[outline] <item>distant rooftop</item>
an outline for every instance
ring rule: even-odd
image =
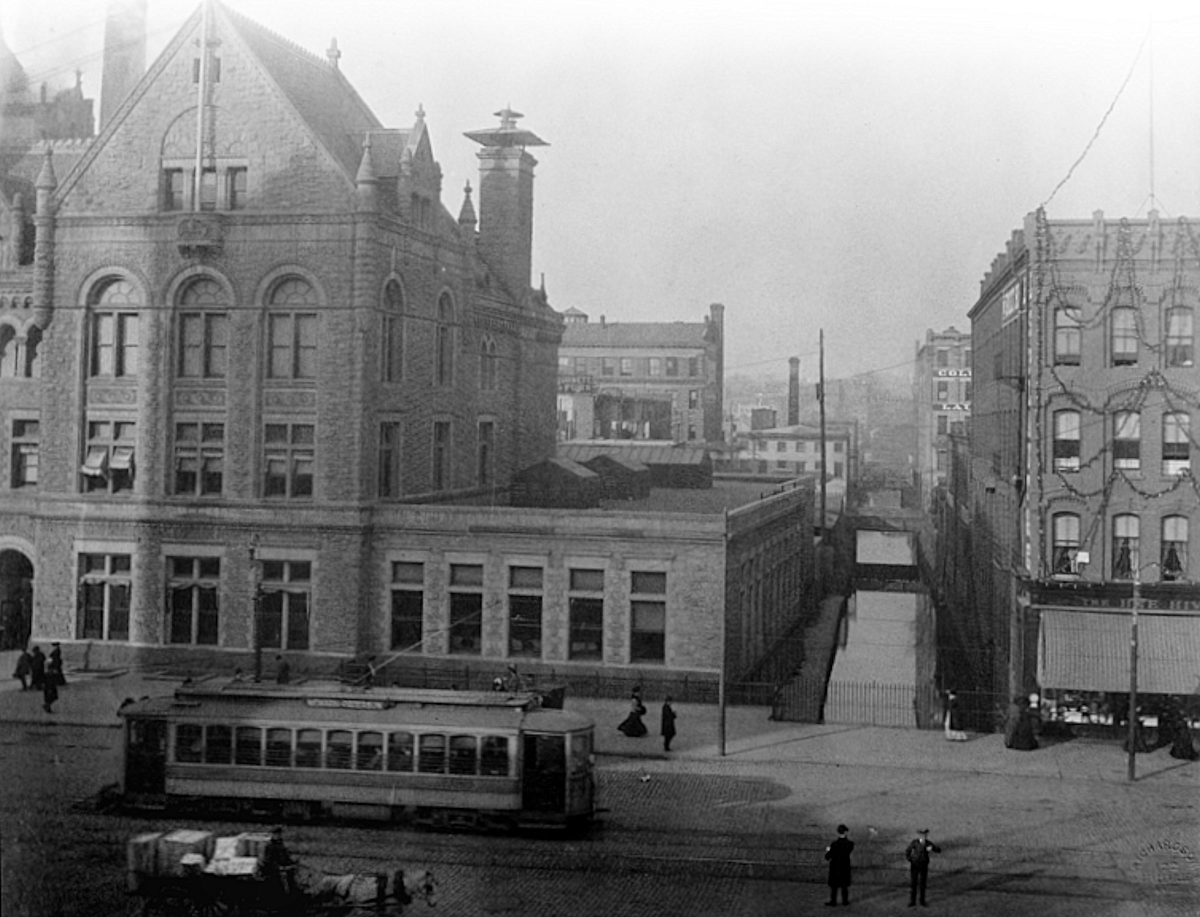
[[[637,500],[605,500],[601,502],[601,510],[634,513],[682,513],[708,515],[717,515],[734,510],[774,494],[780,489],[778,483],[717,480],[712,488],[699,489],[687,488],[652,488],[648,497]]]

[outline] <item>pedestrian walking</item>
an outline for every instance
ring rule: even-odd
[[[635,687],[631,693],[630,706],[630,711],[626,718],[617,726],[618,730],[629,737],[641,737],[646,735],[648,731],[642,719],[647,711],[642,701],[640,687]]]
[[[849,888],[851,884],[851,854],[855,845],[848,837],[848,827],[841,823],[837,828],[837,838],[826,848],[825,859],[829,862],[828,873],[828,884],[830,891],[830,899],[826,902],[826,906],[837,906],[837,893],[840,888],[843,906],[849,906]]]
[[[946,706],[944,718],[944,736],[947,741],[968,741],[967,733],[962,729],[961,716],[958,705],[957,697],[955,691],[949,691],[946,696]]]
[[[661,717],[661,734],[663,738],[663,743],[664,751],[669,752],[671,743],[676,734],[676,728],[675,723],[677,716],[673,709],[671,696],[667,696],[662,704]]]
[[[28,679],[31,674],[31,655],[27,649],[22,648],[12,676],[21,682],[21,690],[24,691],[29,689]]]
[[[48,658],[46,669],[46,676],[48,680],[53,681],[56,687],[62,687],[66,685],[63,667],[63,663],[61,647],[59,642],[56,641],[52,643],[52,648]]]
[[[930,853],[941,853],[941,848],[929,840],[929,828],[918,830],[917,837],[913,839],[906,849],[906,857],[910,865],[910,900],[908,906],[913,908],[918,902],[923,906],[927,906],[926,891]]]
[[[54,713],[53,704],[58,700],[58,686],[54,677],[47,673],[43,679],[42,687],[43,695],[43,708],[46,713]]]
[[[42,690],[45,677],[46,658],[39,646],[35,645],[31,648],[30,655],[30,687],[34,690]]]
[[[277,655],[276,660],[277,666],[276,683],[281,685],[290,683],[290,666],[286,660],[282,655]]]

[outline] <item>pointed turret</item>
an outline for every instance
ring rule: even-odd
[[[53,164],[53,148],[47,144],[45,151],[42,165],[35,182],[36,196],[36,213],[45,215],[50,204],[50,197],[59,185]]]
[[[374,212],[379,209],[378,190],[378,176],[373,162],[370,132],[364,136],[363,147],[363,152],[356,178],[356,186],[358,201],[358,210],[365,212]]]
[[[477,219],[475,210],[472,199],[472,189],[469,180],[464,187],[464,198],[458,219],[459,225],[473,236],[477,225]]]

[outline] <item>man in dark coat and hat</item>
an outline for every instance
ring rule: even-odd
[[[828,873],[828,884],[830,891],[830,900],[826,902],[826,906],[837,906],[837,890],[841,890],[842,905],[849,905],[848,896],[852,870],[850,857],[855,845],[848,837],[848,827],[841,823],[837,828],[837,838],[826,848],[825,859],[829,862]]]
[[[30,655],[30,688],[33,690],[42,690],[44,684],[46,667],[46,657],[39,646],[35,645],[31,648]]]

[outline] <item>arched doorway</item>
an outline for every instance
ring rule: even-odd
[[[31,561],[22,553],[16,550],[0,550],[0,649],[6,650],[22,648],[28,644],[31,633],[33,598],[33,567]]]

